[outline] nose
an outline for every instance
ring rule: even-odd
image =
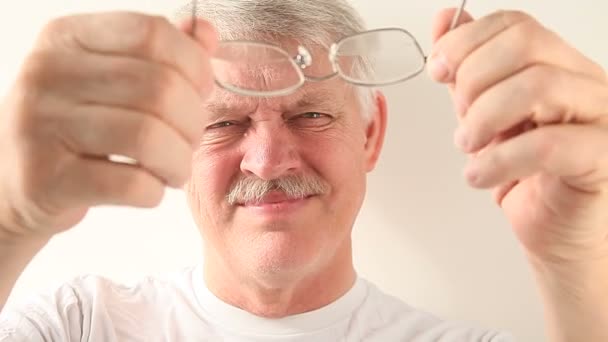
[[[302,168],[302,162],[298,151],[298,147],[288,128],[283,124],[265,122],[267,123],[261,123],[246,136],[244,143],[244,154],[241,163],[241,171],[247,175],[254,175],[263,180],[271,180],[280,178],[284,176],[296,173]]]

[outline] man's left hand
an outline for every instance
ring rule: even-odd
[[[604,70],[526,13],[511,11],[501,11],[474,21],[468,14],[463,13],[462,24],[452,31],[447,30],[455,10],[447,10],[439,15],[434,28],[435,44],[429,62],[429,72],[434,79],[449,86],[460,122],[455,135],[455,144],[471,156],[464,173],[469,183],[476,188],[493,188],[496,201],[502,208],[526,251],[536,273],[545,303],[549,333],[554,341],[591,341],[608,340],[608,329],[604,326],[608,319],[608,76]]]
[[[450,85],[460,123],[455,135],[456,145],[472,156],[464,174],[473,187],[495,189],[495,198],[504,210],[518,237],[530,254],[547,262],[578,262],[600,258],[608,259],[608,75],[601,67],[584,56],[530,16],[520,12],[501,11],[475,21],[470,21],[445,34],[436,42],[429,63],[429,69],[433,79]],[[448,20],[444,20],[437,25],[445,27]]]

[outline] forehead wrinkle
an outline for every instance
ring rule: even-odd
[[[315,89],[315,90],[304,93],[296,103],[295,106],[297,108],[305,108],[321,106],[321,107],[325,107],[328,105],[334,105],[338,103],[340,98],[336,92],[331,92],[328,90],[319,89]]]
[[[207,99],[204,104],[204,109],[207,119],[212,122],[228,117],[245,113],[249,113],[255,111],[257,105],[254,99],[233,94],[226,91],[218,91],[214,91],[212,96]]]
[[[283,113],[305,108],[339,109],[346,106],[348,87],[332,84],[333,86],[314,84],[307,84],[295,93],[285,96],[265,98],[261,97],[250,97],[233,94],[224,90],[215,92],[214,96],[208,99],[205,104],[205,109],[208,113],[210,120],[214,121],[226,117],[237,115],[251,115],[261,110],[268,110]]]

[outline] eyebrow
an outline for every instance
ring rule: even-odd
[[[224,102],[212,102],[205,104],[204,109],[210,114],[206,115],[210,122],[214,122],[220,120],[233,114],[241,108],[233,106],[228,105]]]
[[[325,107],[330,106],[334,106],[338,104],[337,97],[334,95],[333,97],[327,90],[318,90],[313,92],[307,93],[296,103],[295,108],[308,108],[318,106]],[[344,105],[342,102],[342,106]]]
[[[325,109],[338,110],[344,107],[344,101],[340,101],[341,98],[331,94],[327,89],[320,89],[312,91],[306,92],[295,104],[290,103],[281,105],[281,112],[287,112],[299,109],[321,107]],[[228,105],[227,103],[229,102],[227,98],[223,98],[209,102],[204,105],[205,110],[209,113],[208,118],[211,122],[214,122],[233,115],[236,113],[241,113],[246,111],[251,107],[246,104]]]

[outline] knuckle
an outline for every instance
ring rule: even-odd
[[[138,89],[132,87],[140,87],[148,81],[149,75],[148,70],[144,64],[139,62],[134,62],[130,60],[122,59],[118,59],[111,62],[111,64],[108,68],[107,72],[103,74],[104,78],[102,81],[118,86],[128,87],[134,89]]]
[[[513,54],[524,54],[522,59],[526,57],[529,53],[530,43],[533,39],[535,34],[533,29],[532,31],[529,26],[526,22],[521,22],[511,27],[509,31],[510,41],[509,47]]]
[[[17,83],[16,84],[29,90],[33,87],[37,87],[50,78],[49,75],[52,69],[52,60],[55,58],[48,52],[34,52],[27,56],[21,68]]]
[[[60,17],[54,18],[48,21],[42,28],[40,32],[39,37],[43,38],[55,36],[64,32],[69,31],[71,25],[71,21],[70,17],[64,17]]]
[[[178,135],[155,119],[147,119],[141,121],[132,138],[135,151],[134,152],[142,164],[159,174],[168,184],[175,185],[182,184],[188,177],[188,170],[186,167],[192,152],[188,145],[184,143],[180,140]],[[158,150],[164,148],[171,151],[170,163],[166,163],[166,159],[159,158]]]
[[[541,30],[539,25],[533,21],[528,20],[519,22],[511,27],[508,31],[511,39],[509,39],[510,43],[509,46],[513,53],[524,61],[534,57],[535,49],[538,45],[538,41],[545,41],[544,30]]]
[[[550,163],[554,156],[557,149],[558,143],[561,138],[555,131],[551,130],[543,130],[542,134],[539,132],[534,144],[532,147],[535,155],[541,162],[541,164],[545,164]]]
[[[473,59],[469,60],[465,60],[461,65],[456,74],[456,91],[459,97],[459,99],[467,107],[471,106],[482,93],[484,85],[484,80],[480,78],[477,71],[478,67]]]
[[[87,23],[87,21],[84,17],[84,15],[73,15],[69,16],[57,17],[47,22],[43,27],[39,33],[34,48],[36,50],[55,50],[63,48],[74,48],[74,43],[78,41],[76,37],[82,29],[83,24]]]
[[[205,71],[199,76],[201,86],[198,90],[198,93],[202,101],[209,98],[214,90],[216,85],[214,77],[212,76],[213,72],[211,67],[208,63],[205,67]]]
[[[559,82],[558,75],[554,70],[546,65],[540,64],[534,64],[527,69],[523,74],[522,79],[519,83],[521,90],[525,92],[525,94],[534,94],[533,98],[540,99],[544,99],[546,95],[550,90],[553,83]]]
[[[145,158],[148,153],[148,149],[152,146],[152,142],[157,138],[158,134],[158,125],[152,120],[141,120],[137,125],[137,127],[134,132],[134,136],[132,137],[133,143],[134,154],[136,159]]]
[[[571,121],[571,113],[568,112],[568,107],[563,105],[556,96],[555,89],[563,88],[561,84],[567,82],[564,78],[562,73],[546,65],[537,65],[529,70],[529,75],[522,84],[529,97],[532,102],[531,109],[534,120],[541,123],[562,123]]]
[[[456,76],[457,83],[456,84],[458,94],[460,98],[465,104],[469,105],[473,103],[476,97],[479,90],[478,80],[473,77],[469,77],[470,73],[468,70],[469,68],[468,63],[464,63],[459,69]]]
[[[158,42],[161,38],[167,27],[171,25],[167,19],[160,16],[135,15],[133,25],[136,31],[133,33],[134,37],[134,49],[142,51],[149,54],[154,54],[156,51]]]
[[[6,123],[10,130],[18,140],[29,135],[34,131],[38,132],[44,129],[52,121],[51,116],[57,109],[57,101],[49,101],[49,98],[53,96],[47,89],[47,83],[51,81],[52,77],[48,70],[48,66],[44,58],[35,57],[29,56],[21,70],[16,82],[10,92],[7,104],[10,108],[5,114]]]
[[[505,25],[505,28],[515,24],[526,21],[534,21],[534,18],[529,14],[523,11],[519,10],[501,10],[497,12],[497,13]]]
[[[170,108],[176,87],[181,83],[176,73],[167,68],[159,67],[155,67],[151,72],[148,88],[149,94],[146,94],[147,99],[152,102],[153,106],[158,110],[157,114],[162,115],[171,112],[171,108]]]
[[[134,62],[127,60],[116,60],[105,75],[108,83],[128,90],[133,97],[133,104],[139,107],[153,107],[149,109],[165,110],[167,101],[168,93],[177,81],[175,76],[170,69],[151,63]]]
[[[495,130],[495,125],[493,125],[490,118],[486,115],[477,115],[476,117],[472,117],[469,123],[470,127],[470,131],[472,136],[471,139],[479,144],[479,141],[484,140],[496,133]]]
[[[485,164],[490,165],[495,170],[504,170],[509,168],[509,162],[508,157],[502,150],[495,146],[489,146],[482,150],[477,157],[485,159]]]

